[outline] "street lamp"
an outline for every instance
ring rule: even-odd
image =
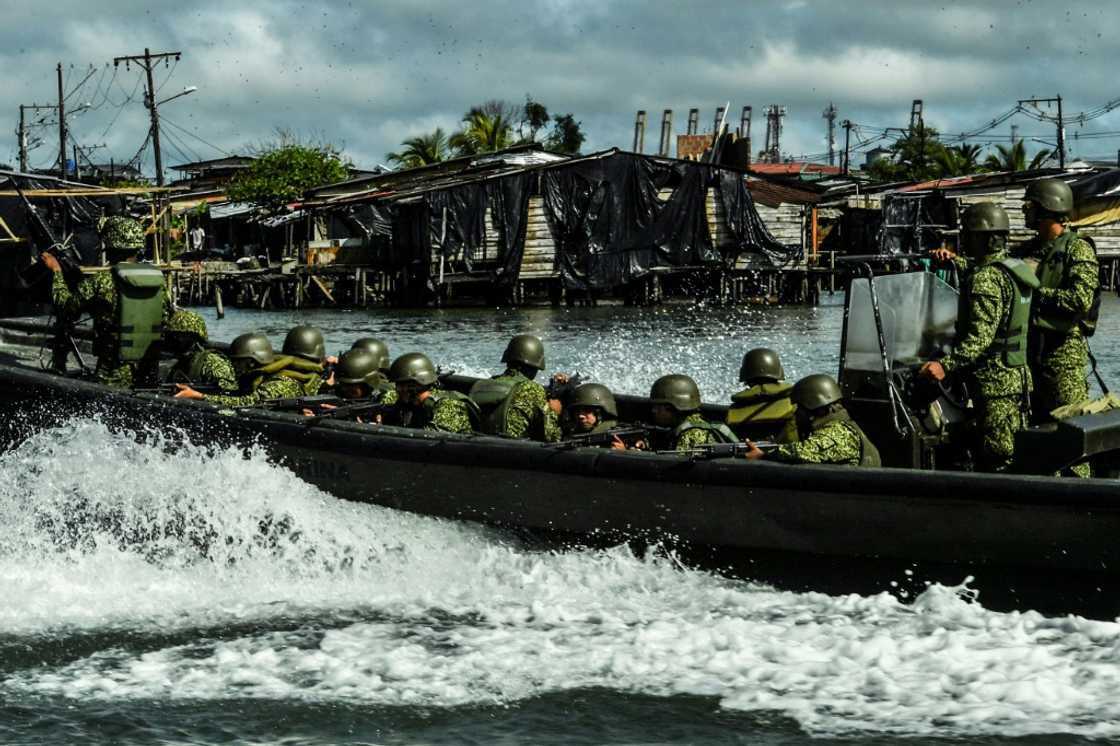
[[[158,102],[154,100],[154,92],[151,88],[151,81],[149,76],[149,90],[145,96],[145,103],[150,110],[151,120],[151,128],[155,159],[157,186],[164,186],[164,178],[162,166],[162,157],[160,148],[158,106],[179,97],[192,93],[197,90],[197,86],[189,86],[179,93]]]
[[[156,102],[156,106],[158,106],[180,97],[185,96],[198,90],[197,86],[188,86],[182,91],[158,102]]]

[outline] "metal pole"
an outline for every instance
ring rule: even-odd
[[[1064,126],[1062,108],[1062,100],[1060,95],[1056,95],[1057,105],[1057,144],[1060,168],[1065,169],[1065,145]]]
[[[61,62],[58,62],[57,69],[58,103],[59,131],[60,140],[59,159],[59,171],[61,179],[65,179],[67,174],[66,165],[66,131],[64,101],[63,74]]]
[[[25,106],[20,104],[19,145],[19,160],[21,173],[26,173],[28,168],[27,137],[25,119]]]
[[[850,172],[850,138],[851,124],[850,120],[845,120],[841,123],[845,130],[845,140],[843,162],[843,174],[847,176]]]

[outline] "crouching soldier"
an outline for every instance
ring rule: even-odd
[[[562,421],[565,430],[564,439],[575,442],[593,440],[588,436],[601,436],[601,442],[586,442],[587,445],[603,446],[615,449],[624,449],[628,447],[618,434],[611,433],[620,429],[616,400],[607,386],[597,383],[585,383],[575,388],[565,409]]]
[[[429,358],[421,353],[416,352],[403,355],[393,362],[389,371],[389,377],[396,388],[397,402],[384,412],[382,422],[386,424],[419,429],[468,434],[476,430],[478,419],[478,407],[468,397],[458,392],[441,389],[438,385],[438,373]]]
[[[238,389],[237,377],[230,360],[223,355],[205,346],[208,340],[207,328],[204,319],[197,313],[184,309],[178,309],[170,317],[164,326],[164,349],[176,355],[177,359],[168,375],[168,381],[183,382],[230,393]]]
[[[881,465],[879,452],[843,407],[840,386],[829,375],[815,374],[803,378],[794,385],[791,398],[797,407],[796,416],[802,440],[796,443],[779,445],[773,452],[765,453],[748,441],[750,449],[744,456],[752,460],[766,458],[787,463],[856,465],[877,467]]]
[[[668,429],[667,435],[654,437],[653,446],[655,450],[689,451],[708,444],[729,443],[738,441],[734,434],[725,424],[709,422],[700,415],[701,398],[697,383],[687,375],[672,374],[656,379],[650,390],[651,414],[654,425]]]
[[[230,345],[229,356],[238,378],[238,394],[204,394],[182,383],[174,397],[201,400],[227,407],[245,407],[282,399],[296,399],[306,395],[301,382],[294,378],[284,375],[288,358],[277,358],[270,342],[266,336],[260,333],[246,333],[235,338]]]

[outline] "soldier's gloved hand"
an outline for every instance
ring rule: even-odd
[[[946,372],[940,362],[934,361],[929,361],[922,365],[919,371],[919,377],[939,382],[943,380],[946,376]]]
[[[56,273],[61,272],[61,266],[57,258],[53,255],[46,252],[42,252],[39,257],[40,260],[51,272]]]
[[[760,449],[750,440],[745,440],[747,447],[748,445],[748,450],[744,453],[744,457],[748,460],[757,460],[765,458],[765,453]]]
[[[200,400],[204,399],[204,395],[196,390],[187,385],[180,383],[176,383],[178,390],[174,395],[174,398],[183,398],[196,400]]]

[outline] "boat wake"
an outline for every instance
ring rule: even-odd
[[[726,709],[783,712],[813,734],[866,732],[953,735],[1068,733],[1100,737],[1120,735],[1120,705],[1113,696],[1120,678],[1120,624],[1026,613],[993,613],[975,603],[967,588],[932,586],[910,605],[885,594],[867,597],[785,592],[686,569],[663,557],[636,558],[627,550],[548,552],[527,549],[502,532],[334,500],[262,455],[187,444],[165,449],[156,437],[113,433],[96,419],[81,419],[38,433],[0,457],[0,595],[0,697],[10,703],[45,697],[64,701],[269,700],[434,708],[512,703],[561,691],[600,689],[655,696],[710,696]]]

